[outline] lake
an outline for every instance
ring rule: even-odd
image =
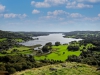
[[[57,41],[61,43],[62,44],[68,43],[72,41],[78,41],[83,39],[79,39],[69,38],[65,38],[63,37],[64,35],[60,33],[61,34],[50,34],[46,36],[44,36],[32,37],[35,39],[36,38],[40,38],[37,40],[31,40],[20,44],[27,46],[30,46],[38,44],[44,45],[49,42],[52,42],[52,44],[56,44],[54,43],[57,42]]]

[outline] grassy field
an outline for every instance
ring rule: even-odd
[[[25,46],[19,46],[21,47],[16,47],[10,48],[10,49],[6,51],[6,50],[3,51],[7,53],[4,54],[1,54],[0,52],[0,56],[12,55],[21,54],[32,54],[33,52],[34,51],[30,48]]]
[[[0,42],[7,40],[5,39],[7,38],[2,38],[1,40],[0,38]]]
[[[26,70],[25,71],[17,72],[14,74],[12,75],[100,75],[100,71],[96,71],[96,67],[88,66],[90,65],[82,64],[73,62],[71,63],[68,62],[59,64],[44,66],[39,68],[35,68]],[[54,68],[56,70],[50,70],[50,68]],[[65,65],[65,67],[61,66],[64,65]]]
[[[23,42],[25,40],[19,39],[15,39],[16,42]]]
[[[87,48],[91,47],[94,47],[92,46],[94,45],[90,44],[85,45],[87,46],[81,45],[78,51],[68,51],[67,46],[68,48],[68,45],[64,45],[56,46],[52,46],[52,53],[45,55],[39,56],[35,56],[36,61],[37,60],[50,59],[51,61],[51,59],[55,60],[59,60],[64,61],[69,57],[67,56],[74,55],[79,56],[81,52],[80,50],[82,50],[85,46],[86,49],[83,49],[86,50],[88,49]]]
[[[52,46],[53,50],[52,53],[51,53],[47,55],[39,56],[35,56],[35,58],[36,60],[47,59],[59,60],[64,61],[69,57],[67,56],[74,55],[79,56],[81,52],[80,50],[78,51],[73,51],[75,52],[71,51],[68,51],[67,46],[68,45],[62,45],[58,46]]]

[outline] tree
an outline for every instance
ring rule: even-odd
[[[45,45],[44,47],[43,45],[42,51],[45,52],[49,52],[49,49],[47,45]]]
[[[12,74],[16,72],[16,69],[12,67],[11,66],[8,70],[10,74],[11,73]]]
[[[58,46],[60,45],[60,42],[55,42],[55,45]]]
[[[49,42],[47,43],[46,44],[46,45],[51,46],[53,45],[51,44],[53,43]]]

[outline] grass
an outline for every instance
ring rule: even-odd
[[[5,49],[6,54],[1,54],[0,52],[0,56],[12,55],[23,54],[32,54],[33,52],[34,51],[30,48],[26,46],[21,46],[19,47],[15,47],[11,48],[8,50],[6,51]]]
[[[1,40],[0,38],[0,42],[7,40],[5,39],[7,38],[2,38]]]
[[[47,55],[39,56],[35,56],[35,59],[38,60],[48,59],[59,60],[64,61],[69,57],[67,56],[74,55],[79,56],[81,52],[80,50],[78,51],[73,51],[75,52],[71,51],[68,51],[67,46],[69,45],[61,45],[59,46],[52,46],[52,47],[54,51],[54,52],[51,53]]]
[[[25,40],[19,39],[15,39],[16,42],[23,42]]]
[[[55,60],[59,60],[64,61],[69,57],[67,56],[74,55],[79,56],[81,52],[80,50],[82,50],[85,46],[86,50],[85,48],[86,51],[89,47],[94,47],[94,45],[93,45],[89,43],[90,44],[85,45],[87,46],[81,45],[79,50],[77,51],[68,51],[67,47],[69,46],[67,45],[53,46],[52,47],[52,53],[45,55],[39,56],[35,56],[36,61],[37,60],[50,59],[51,61],[51,59]],[[78,45],[78,44],[77,43],[77,45]]]
[[[11,53],[11,51],[13,51],[15,49],[19,51],[24,51],[25,49],[25,51],[30,49],[30,48],[25,46],[22,46],[18,47],[14,47],[8,50],[7,49],[7,53]]]
[[[64,63],[58,64],[53,65],[55,64],[51,65],[45,66],[38,68],[29,69],[24,71],[18,72],[17,72],[14,74],[12,75],[100,75],[100,71],[96,71],[96,67],[91,66],[84,64],[77,63],[73,62],[70,63],[68,62]],[[51,68],[55,68],[57,70],[55,71],[48,70]],[[64,67],[62,67],[62,64],[67,65]]]

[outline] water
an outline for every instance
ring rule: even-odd
[[[66,38],[62,37],[65,35],[61,34],[51,34],[47,36],[43,36],[33,37],[34,38],[40,38],[37,40],[33,40],[22,43],[20,43],[26,46],[30,46],[38,44],[44,45],[49,42],[52,42],[52,44],[56,44],[54,43],[57,42],[57,41],[61,43],[62,44],[68,43],[72,41],[78,41],[83,39],[78,39],[70,38]]]

